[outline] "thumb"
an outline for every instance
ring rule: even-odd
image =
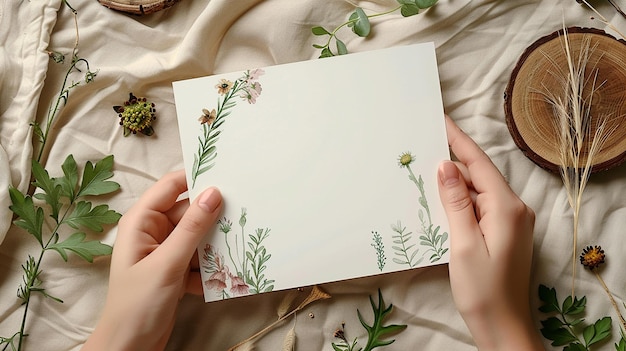
[[[212,187],[201,193],[189,207],[172,232],[158,249],[163,251],[164,259],[168,261],[171,266],[179,266],[186,269],[201,240],[213,227],[221,211],[222,203],[222,196],[218,189]]]
[[[467,185],[458,168],[454,162],[450,161],[443,161],[438,170],[438,182],[440,198],[443,206],[447,215],[451,233],[460,233],[451,236],[451,240],[460,243],[464,242],[470,244],[482,236],[476,216],[473,202]],[[480,235],[477,239],[476,235]]]

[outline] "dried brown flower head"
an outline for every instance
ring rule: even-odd
[[[600,246],[596,245],[597,246],[587,246],[583,251],[580,257],[580,261],[582,265],[592,270],[597,268],[605,262],[605,258],[606,256],[604,252]]]

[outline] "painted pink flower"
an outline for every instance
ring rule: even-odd
[[[249,293],[249,286],[245,283],[241,277],[234,275],[230,275],[231,281],[231,287],[230,291],[235,295],[244,295]]]
[[[251,80],[256,80],[262,75],[265,73],[264,70],[260,69],[255,69],[251,71],[250,71],[248,75],[248,79]]]
[[[206,282],[205,280],[205,286],[210,290],[222,291],[227,288],[226,281],[226,273],[223,271],[217,271],[212,274]]]

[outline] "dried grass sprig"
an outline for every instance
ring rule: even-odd
[[[314,286],[308,296],[296,307],[288,313],[284,314],[274,322],[270,324],[258,332],[253,335],[230,348],[227,350],[230,351],[241,350],[240,347],[244,345],[251,345],[253,341],[262,336],[273,329],[289,317],[300,311],[310,304],[316,301],[327,299],[331,298],[331,295],[325,292],[320,288],[318,286]],[[293,338],[295,342],[295,334]]]
[[[594,65],[590,67],[590,58],[597,46],[591,46],[591,39],[587,36],[583,37],[580,50],[573,53],[567,30],[563,25],[562,43],[567,60],[566,72],[554,73],[556,79],[562,86],[562,90],[555,92],[548,90],[543,95],[553,108],[555,128],[557,135],[560,174],[568,197],[568,202],[573,211],[572,262],[572,296],[575,295],[576,264],[578,240],[578,230],[583,194],[588,182],[596,157],[611,134],[615,131],[615,127],[607,128],[608,115],[593,116],[591,111],[593,96],[604,83],[597,84],[598,70]],[[590,93],[584,93],[585,89],[590,86]]]
[[[612,24],[608,21],[606,17],[605,17],[590,4],[585,0],[581,0],[585,5],[597,15],[600,21],[612,30],[617,33],[624,39],[626,39],[626,36],[622,33]],[[611,1],[609,1],[616,9],[623,17],[624,15],[623,11]]]

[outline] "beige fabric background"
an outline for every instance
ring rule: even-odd
[[[79,164],[115,154],[115,179],[123,189],[106,200],[112,207],[123,214],[160,175],[183,166],[170,82],[178,79],[317,58],[318,52],[310,45],[316,42],[309,29],[316,24],[332,28],[343,22],[356,4],[373,13],[396,6],[395,0],[352,1],[288,0],[184,0],[170,9],[143,18],[110,11],[91,0],[71,3],[79,12],[80,53],[99,73],[94,83],[75,88],[53,128],[53,144],[44,163],[54,176],[60,174],[60,165],[68,154],[73,154]],[[537,212],[532,302],[537,326],[542,317],[534,291],[540,283],[556,286],[563,295],[570,287],[571,216],[559,178],[539,169],[516,148],[507,130],[502,106],[504,89],[519,55],[535,40],[560,28],[564,20],[567,25],[605,27],[601,22],[589,20],[591,13],[572,0],[515,1],[441,0],[432,10],[414,17],[386,16],[374,21],[372,36],[364,40],[346,32],[341,34],[351,52],[429,41],[436,43],[445,110],[488,152],[518,194]],[[371,319],[368,297],[381,288],[385,299],[396,307],[389,322],[409,325],[388,350],[474,350],[470,335],[453,305],[446,265],[427,269],[332,284],[323,286],[334,298],[311,306],[255,344],[258,350],[279,350],[284,335],[295,322],[297,334],[297,350],[332,350],[333,332],[344,321],[349,338],[366,337],[356,317],[357,308]],[[9,183],[25,191],[30,173],[31,143],[30,121],[42,119],[58,91],[66,67],[49,62],[45,51],[51,49],[69,54],[74,43],[73,17],[59,0],[0,1],[0,188],[5,189]],[[99,258],[91,265],[73,257],[67,265],[56,254],[46,256],[43,277],[49,292],[66,300],[64,305],[35,296],[29,313],[27,350],[78,350],[91,331],[99,315],[106,293],[109,258]],[[224,350],[276,319],[276,308],[285,293],[270,294],[206,305],[198,297],[185,297],[168,350]],[[601,244],[610,258],[602,274],[620,303],[626,300],[623,269],[626,249],[623,230],[626,218],[625,166],[594,177],[585,195],[580,245]],[[12,335],[19,327],[22,310],[14,294],[21,279],[21,263],[38,248],[35,240],[11,224],[7,190],[0,191],[0,235],[7,234],[0,248],[0,336]],[[138,96],[147,96],[157,104],[158,117],[154,137],[123,137],[112,106],[123,102],[131,91]],[[578,269],[578,293],[588,295],[588,321],[613,313],[605,296],[592,274]],[[618,27],[626,32],[626,21],[604,2],[597,7]],[[116,230],[107,227],[103,240],[112,244]],[[343,89],[343,85],[330,81],[329,89]]]

